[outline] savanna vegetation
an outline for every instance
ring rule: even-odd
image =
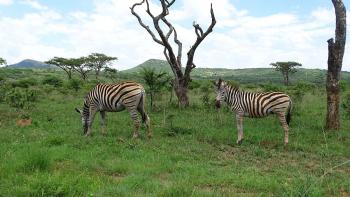
[[[88,72],[85,82],[75,70],[69,81],[64,71],[50,69],[42,70],[0,68],[0,196],[348,196],[350,192],[350,132],[350,84],[346,77],[348,73],[342,73],[341,92],[341,129],[335,132],[324,130],[326,107],[326,91],[323,83],[313,83],[310,76],[303,81],[291,81],[289,86],[282,85],[282,80],[266,82],[247,75],[249,83],[240,80],[232,81],[232,84],[239,84],[241,88],[253,91],[283,91],[291,95],[294,103],[290,128],[290,141],[288,147],[283,147],[283,133],[278,121],[274,116],[262,119],[244,119],[245,141],[240,146],[236,145],[236,125],[233,114],[226,108],[216,111],[213,102],[215,94],[210,80],[216,77],[194,77],[189,86],[190,103],[188,108],[178,108],[170,88],[163,86],[154,91],[153,107],[151,110],[149,95],[147,101],[147,110],[150,115],[154,136],[151,140],[147,139],[144,128],[140,139],[132,140],[133,123],[126,111],[107,114],[107,135],[101,135],[98,115],[94,121],[92,137],[83,137],[80,117],[73,108],[81,106],[86,93],[99,82],[114,82],[132,80],[142,83],[149,90],[142,74],[102,70],[97,81],[94,72]],[[300,74],[310,70],[304,70],[296,73],[294,78]],[[227,80],[236,80],[228,75]]]

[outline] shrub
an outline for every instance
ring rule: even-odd
[[[27,79],[23,79],[12,82],[12,87],[29,88],[30,86],[34,86],[37,85],[37,80],[33,78],[25,78]]]
[[[70,79],[66,85],[67,88],[70,89],[77,91],[81,89],[81,81],[76,79],[71,79],[71,81]]]
[[[191,90],[199,88],[201,86],[199,82],[194,80],[190,81],[188,88]]]
[[[343,98],[342,105],[343,109],[344,107],[345,114],[347,118],[350,118],[350,92],[346,92]]]
[[[342,92],[345,92],[348,88],[348,82],[344,80],[340,80],[339,84],[340,88],[341,93]]]
[[[12,87],[10,85],[6,84],[0,84],[0,102],[3,102],[5,100],[6,94],[8,91],[12,89]]]
[[[42,84],[47,85],[45,84],[50,85],[51,85],[55,87],[61,87],[63,83],[63,82],[60,78],[53,76],[48,76],[44,78],[42,82]]]
[[[14,88],[6,93],[5,97],[5,101],[12,107],[19,109],[29,108],[32,103],[36,101],[38,96],[38,92],[34,90],[30,89]]]
[[[299,81],[293,88],[293,89],[303,91],[305,92],[310,91],[318,87],[314,84],[309,82],[303,81]]]
[[[276,92],[282,91],[283,93],[283,87],[279,85],[271,83],[267,83],[263,84],[260,84],[261,88],[263,88],[264,91],[269,92],[274,92],[278,91]]]

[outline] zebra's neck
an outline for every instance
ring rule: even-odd
[[[225,90],[226,90],[225,97],[225,102],[231,106],[236,102],[235,98],[237,97],[237,93],[238,94],[242,91],[240,90],[239,89],[239,88],[228,85]]]

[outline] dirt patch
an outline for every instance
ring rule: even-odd
[[[16,121],[16,125],[22,127],[30,126],[32,124],[32,120],[30,119],[20,119]]]
[[[342,193],[341,191],[341,197],[350,197],[350,193],[348,192],[343,191]]]

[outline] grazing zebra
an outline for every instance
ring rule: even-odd
[[[284,139],[284,144],[287,145],[288,143],[288,135],[289,127],[288,127],[291,117],[291,111],[292,103],[290,97],[284,93],[278,92],[254,93],[241,90],[228,84],[220,79],[215,83],[217,95],[216,100],[216,107],[220,109],[221,102],[224,101],[228,104],[232,111],[236,111],[236,116],[238,135],[237,144],[241,144],[243,138],[243,116],[251,117],[256,118],[267,116],[270,114],[277,114],[277,115],[282,126],[285,134]]]
[[[142,85],[134,82],[123,82],[118,84],[99,84],[88,93],[84,100],[84,104],[82,110],[75,108],[78,113],[80,113],[83,125],[83,133],[88,137],[91,133],[91,126],[94,119],[95,114],[99,111],[101,116],[101,121],[102,133],[105,134],[106,132],[106,127],[105,122],[106,112],[117,112],[122,111],[126,108],[128,110],[134,123],[135,127],[133,135],[133,139],[138,137],[138,131],[140,127],[140,121],[138,117],[137,112],[141,113],[142,121],[146,125],[148,132],[148,138],[153,137],[150,128],[150,119],[146,113],[144,109],[145,97],[145,91]]]

